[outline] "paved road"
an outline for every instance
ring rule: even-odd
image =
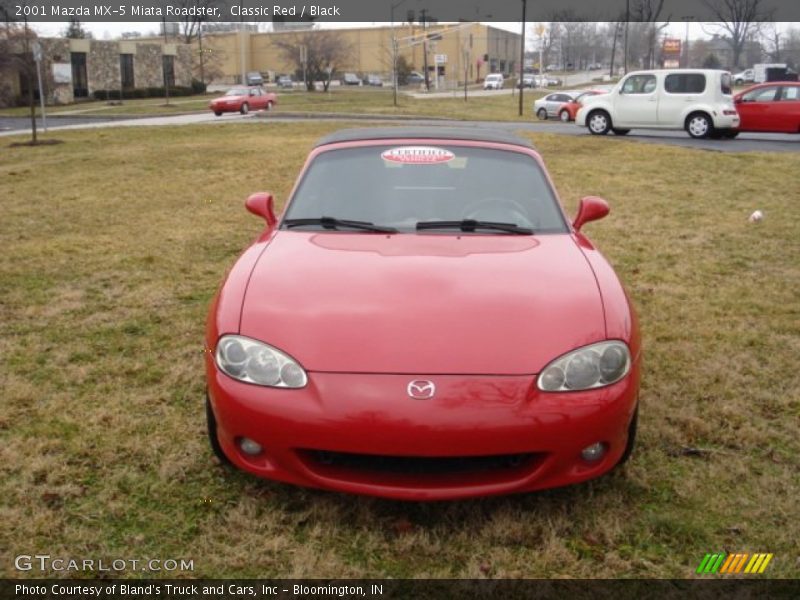
[[[607,138],[610,144],[629,141],[686,147],[725,152],[800,152],[800,135],[778,134],[741,134],[736,140],[693,140],[683,131],[667,131],[635,130],[623,138],[609,134]],[[227,114],[218,118],[209,112],[186,115],[136,118],[90,117],[61,117],[48,119],[48,131],[95,128],[118,126],[170,126],[196,124],[240,123],[267,126],[271,123],[301,120],[318,120],[313,117],[297,117],[283,116],[278,112],[264,114],[252,113],[247,115]],[[519,123],[513,122],[480,122],[469,122],[469,127],[475,127],[551,133],[565,135],[590,135],[585,129],[555,121]],[[356,120],[360,123],[393,123],[411,125],[464,126],[465,121],[391,119],[377,117],[359,118],[343,115],[330,117],[344,121]],[[0,117],[0,136],[17,134],[29,132],[30,119],[22,117]]]

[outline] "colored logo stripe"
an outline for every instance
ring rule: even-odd
[[[702,574],[712,574],[716,573],[737,574],[742,572],[746,574],[752,574],[763,573],[769,563],[774,555],[770,553],[758,553],[754,554],[744,553],[735,553],[728,555],[725,553],[708,553],[704,557],[697,569],[695,573]]]

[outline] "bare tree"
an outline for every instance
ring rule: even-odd
[[[660,34],[669,24],[670,16],[662,21],[661,16],[664,4],[664,0],[636,0],[632,5],[631,14],[635,21],[646,24],[644,31],[645,37],[645,58],[643,66],[646,68],[654,68],[656,60],[656,50]]]
[[[16,24],[5,18],[5,27],[0,33],[0,72],[15,72],[25,78],[28,92],[28,103],[30,107],[30,111],[32,138],[32,144],[37,144],[36,105],[34,91],[36,76],[36,66],[33,58],[32,45],[36,38],[36,33],[31,30],[26,19],[23,26]],[[3,12],[7,18],[7,13]]]
[[[712,30],[722,35],[726,42],[731,46],[733,67],[739,68],[741,55],[747,41],[760,30],[762,23],[770,19],[772,12],[763,7],[763,0],[702,0],[705,5],[715,17],[716,23],[711,26]]]
[[[297,71],[301,72],[304,67],[302,56],[305,47],[305,67],[307,78],[307,91],[313,91],[315,82],[320,79],[326,92],[330,83],[330,74],[351,58],[353,50],[352,46],[346,42],[344,37],[331,30],[316,30],[300,32],[281,40],[275,42],[283,55],[287,60],[295,65]]]
[[[202,23],[208,20],[207,16],[201,15],[195,16],[187,16],[179,18],[179,27],[180,35],[184,43],[191,43],[194,38],[198,37]],[[211,9],[218,5],[218,0],[177,0],[175,5],[183,9],[187,9],[191,7],[197,7],[197,9]]]

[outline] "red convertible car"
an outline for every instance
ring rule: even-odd
[[[772,82],[755,85],[741,92],[733,98],[740,118],[739,131],[789,133],[800,133],[800,83],[794,82]]]
[[[575,483],[601,476],[629,457],[635,441],[641,357],[640,335],[634,310],[615,272],[581,230],[585,224],[609,213],[605,200],[583,197],[574,220],[567,217],[539,154],[527,140],[477,129],[346,129],[319,141],[309,155],[281,216],[276,215],[272,195],[258,192],[247,199],[247,209],[265,220],[265,228],[234,264],[211,304],[206,331],[207,419],[211,446],[220,459],[258,476],[305,486],[409,500],[433,500],[530,491]]]
[[[220,116],[225,112],[239,112],[246,115],[250,110],[271,110],[277,102],[277,95],[272,92],[268,92],[258,86],[248,87],[235,87],[228,90],[224,96],[215,99],[210,102],[209,107],[216,116]]]

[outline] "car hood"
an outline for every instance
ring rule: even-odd
[[[551,360],[572,349],[605,338],[604,312],[594,274],[571,234],[537,236],[406,234],[393,235],[278,231],[254,267],[242,307],[240,334],[269,343],[294,357],[309,371],[376,373],[521,375],[537,373]]]

